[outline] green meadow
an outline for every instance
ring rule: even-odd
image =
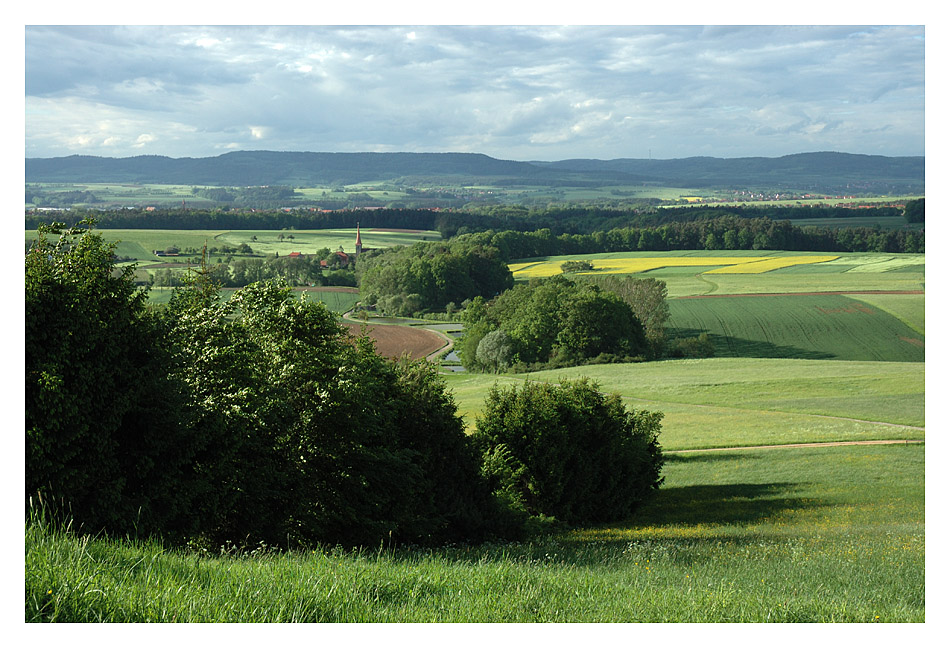
[[[106,540],[65,533],[39,518],[26,528],[25,620],[72,622],[273,622],[379,623],[682,622],[756,622],[916,623],[924,621],[924,449],[919,445],[716,452],[669,456],[659,496],[632,519],[608,526],[561,531],[524,542],[419,549],[382,547],[358,552],[329,547],[282,551],[264,546],[249,554],[174,550],[154,541]]]
[[[924,363],[741,358],[708,358],[614,365],[594,365],[520,375],[478,375],[454,374],[445,376],[467,425],[473,428],[491,384],[518,385],[529,379],[556,382],[586,376],[597,382],[603,392],[621,394],[628,407],[664,412],[661,447],[670,450],[777,444],[924,438]]]
[[[158,257],[152,252],[174,246],[180,249],[191,248],[199,250],[206,245],[210,248],[225,245],[235,248],[246,242],[257,256],[287,255],[294,251],[310,255],[325,247],[333,251],[342,247],[345,252],[351,253],[355,250],[356,228],[350,229],[306,230],[156,230],[134,229],[106,229],[98,230],[105,240],[117,242],[116,254],[122,257],[128,257],[140,262],[169,261],[168,257]],[[408,245],[421,240],[439,240],[442,236],[436,231],[396,231],[361,229],[361,239],[364,249],[385,248],[401,245]],[[36,230],[25,230],[26,243],[36,239]]]
[[[701,332],[707,332],[715,344],[717,357],[767,357],[924,362],[924,341],[922,332],[912,328],[900,318],[866,300],[863,295],[783,295],[779,296],[745,296],[670,300],[670,335],[694,336]],[[923,311],[923,295],[885,295],[884,303],[891,297],[906,298],[891,307],[909,311],[905,319],[916,321],[918,308],[912,301],[919,303],[919,312]]]

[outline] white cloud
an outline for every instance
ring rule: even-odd
[[[670,158],[692,155],[780,155],[818,148],[891,150],[893,154],[923,154],[923,28],[768,27],[446,27],[422,25],[361,27],[202,27],[26,28],[26,148],[28,156],[52,156],[105,148],[134,155],[141,147],[166,155],[204,156],[223,149],[266,145],[281,150],[472,150],[510,159],[554,159],[570,157],[620,157],[638,153],[648,138]]]

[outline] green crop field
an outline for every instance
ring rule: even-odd
[[[660,441],[664,449],[674,450],[732,446],[924,438],[924,363],[740,358],[709,358],[630,364],[596,365],[517,375],[454,374],[445,376],[468,426],[473,427],[492,384],[519,385],[526,379],[556,382],[586,376],[598,382],[602,391],[620,394],[629,407],[663,412],[665,416]]]
[[[715,345],[717,357],[833,358],[838,359],[924,362],[924,344],[923,335],[889,313],[867,302],[845,295],[754,295],[733,297],[686,298],[670,300],[671,317],[669,323],[671,335],[694,336],[707,331]],[[923,295],[898,295],[919,302],[922,311]],[[901,303],[908,308],[916,310],[910,303]]]

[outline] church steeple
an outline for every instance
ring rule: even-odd
[[[362,245],[361,241],[359,223],[357,223],[357,231],[355,247],[355,255],[357,256],[361,253],[362,249]]]

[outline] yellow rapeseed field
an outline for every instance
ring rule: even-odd
[[[747,274],[768,272],[772,270],[806,264],[810,264],[831,261],[838,258],[837,256],[787,256],[783,257],[769,257],[735,265],[730,265],[707,271],[703,274]]]
[[[703,273],[753,274],[804,264],[818,263],[837,259],[837,256],[790,256],[772,257],[706,256],[668,256],[666,257],[651,257],[596,259],[591,261],[595,271],[578,274],[634,274],[666,267],[700,267],[719,266]],[[561,274],[561,261],[533,262],[510,264],[509,267],[516,278],[523,279],[548,277]]]

